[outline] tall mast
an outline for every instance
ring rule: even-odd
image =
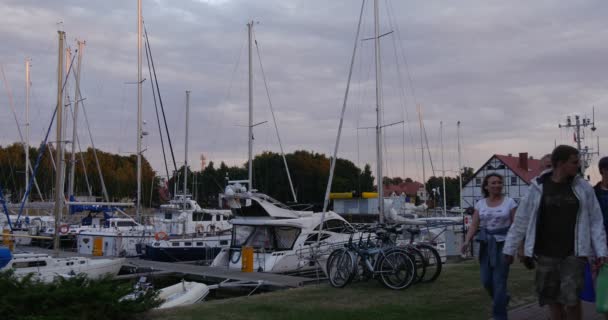
[[[189,113],[190,95],[190,91],[186,91],[186,124],[185,131],[186,129],[185,136],[185,157],[184,168],[183,191],[183,197],[184,205],[186,201],[187,179],[188,155],[188,145],[189,123]],[[185,210],[185,205],[184,208]]]
[[[66,192],[66,180],[67,166],[65,154],[67,150],[67,127],[69,110],[69,106],[71,103],[69,93],[66,89],[69,78],[70,66],[72,59],[72,52],[69,46],[65,50],[64,66],[65,68],[64,73],[65,81],[65,85],[62,85],[62,91],[64,94],[64,98],[62,126],[62,161],[57,164],[62,166],[61,185],[61,189],[65,200]],[[64,215],[63,208],[61,214],[61,218],[63,221],[63,213]],[[64,40],[64,47],[65,45],[65,38]]]
[[[381,99],[381,74],[380,51],[379,19],[378,0],[374,0],[374,18],[375,24],[374,28],[375,36],[375,62],[376,84],[376,111],[377,115],[376,138],[377,164],[377,174],[378,198],[379,222],[384,223],[384,212],[383,193],[382,152],[382,122]]]
[[[76,80],[74,98],[74,111],[72,123],[72,146],[71,150],[70,173],[68,187],[68,196],[73,196],[74,194],[75,173],[76,161],[75,152],[76,154],[77,131],[78,105],[80,101],[79,89],[80,87],[80,75],[83,50],[85,42],[83,41],[77,40],[78,49],[77,50],[78,60],[76,72]]]
[[[29,136],[29,125],[30,127],[29,118],[29,109],[30,87],[30,59],[26,58],[25,62],[26,74],[26,81],[25,114],[25,175],[25,191],[24,196],[25,198],[26,216],[30,215],[29,214],[29,209],[27,209],[28,198],[26,193],[29,188],[29,143],[30,145]]]
[[[440,121],[440,136],[441,152],[442,172],[443,195],[443,213],[445,217],[447,215],[446,198],[446,185],[445,176],[444,157],[443,136],[443,123],[444,122]]]
[[[460,132],[460,121],[458,121],[457,124],[457,133],[458,155],[458,161],[459,183],[459,207],[461,211],[461,215],[464,216],[463,204],[462,189],[462,176],[464,172],[462,165],[461,157],[461,153]]]
[[[252,167],[253,147],[253,84],[252,49],[252,43],[253,21],[251,21],[247,24],[248,28],[248,45],[249,81],[248,85],[249,95],[249,111],[248,134],[248,178],[249,184],[248,188],[253,190],[253,184],[252,177],[253,171]]]
[[[141,0],[137,0],[138,19],[137,20],[137,61],[137,114],[137,185],[136,208],[136,215],[137,221],[141,221],[141,182],[142,178],[141,161],[142,146],[141,142],[142,136],[142,42],[142,5]]]
[[[60,243],[58,231],[60,218],[63,207],[63,190],[62,185],[63,167],[61,163],[63,159],[62,131],[63,105],[62,85],[63,79],[63,69],[64,47],[65,31],[58,31],[59,37],[58,62],[57,73],[57,95],[56,114],[57,118],[56,133],[56,148],[55,159],[56,167],[55,192],[54,214],[55,218],[54,251],[58,256]]]
[[[426,178],[425,171],[424,150],[424,143],[423,134],[424,130],[422,120],[420,105],[417,105],[417,109],[419,120],[420,133],[421,149],[421,155],[422,171],[423,197],[422,201],[426,202],[426,192],[427,194],[426,187]]]

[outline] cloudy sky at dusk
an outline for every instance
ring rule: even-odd
[[[595,148],[598,135],[602,154],[608,154],[608,77],[605,69],[608,64],[608,3],[604,1],[401,1],[380,1],[380,33],[393,32],[381,38],[384,123],[406,122],[385,128],[385,175],[422,178],[420,134],[416,104],[420,105],[434,169],[441,170],[440,125],[443,121],[444,164],[450,176],[457,170],[457,121],[461,121],[462,164],[476,168],[493,154],[528,152],[535,157],[550,152],[555,143],[572,144],[573,133],[557,126],[574,113],[590,116],[594,105],[597,131],[586,135],[588,145]],[[193,169],[199,170],[201,153],[210,161],[241,165],[247,159],[247,21],[255,20],[255,34],[285,152],[306,150],[329,154],[333,151],[355,37],[361,1],[274,0],[261,1],[219,0],[143,0],[143,16],[148,33],[178,164],[184,162],[185,112],[185,90],[191,90],[189,161]],[[21,125],[25,118],[25,57],[31,58],[31,142],[36,145],[42,140],[56,102],[57,29],[65,30],[71,50],[76,48],[75,38],[86,41],[82,66],[81,89],[96,147],[108,152],[135,153],[136,143],[137,12],[135,0],[78,1],[4,0],[0,2],[0,62],[6,75],[0,93],[0,144],[5,145],[20,140],[10,107],[9,90]],[[373,1],[367,1],[365,5],[339,155],[362,167],[367,162],[375,169],[375,131],[366,128],[376,125],[373,41],[361,40],[373,36]],[[257,53],[254,57],[254,122],[269,121],[255,128],[255,153],[279,149]],[[164,175],[160,141],[146,60],[144,54],[143,112],[146,123],[145,154],[159,174]],[[90,145],[83,118],[78,123],[82,149]],[[66,89],[73,100],[74,85],[71,77]],[[431,170],[428,155],[425,159],[427,176]],[[589,173],[596,173],[595,160]]]

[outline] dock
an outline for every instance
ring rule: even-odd
[[[126,258],[125,265],[133,266],[148,269],[153,271],[140,274],[143,275],[159,275],[178,274],[195,276],[207,281],[218,282],[226,281],[224,280],[257,283],[262,283],[265,285],[280,288],[294,288],[318,282],[318,278],[314,278],[259,272],[243,272],[235,270],[230,270],[225,267],[215,267],[203,266],[190,263],[178,262],[162,262],[142,259],[136,257],[132,258]],[[95,259],[112,258],[104,256],[96,257],[63,250],[59,252],[59,257],[65,257],[84,256]],[[53,250],[30,246],[18,248],[30,252],[37,253],[54,254]],[[118,275],[117,279],[131,278],[135,275]]]
[[[209,280],[215,282],[219,282],[227,280],[254,282],[261,282],[265,285],[280,287],[294,288],[304,286],[305,284],[316,283],[318,279],[302,277],[278,274],[258,272],[245,272],[230,270],[224,267],[214,267],[204,266],[182,263],[176,263],[153,261],[136,258],[127,258],[126,263],[134,266],[148,268],[166,273],[170,272],[179,274],[190,275],[200,277],[204,280]]]

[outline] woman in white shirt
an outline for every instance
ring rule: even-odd
[[[512,223],[517,205],[515,201],[503,194],[503,177],[496,173],[489,173],[484,179],[481,187],[485,198],[476,203],[471,225],[465,237],[461,250],[464,254],[470,244],[470,240],[475,236],[479,227],[479,232],[475,238],[480,244],[479,256],[480,266],[480,276],[482,284],[493,299],[493,319],[507,319],[507,308],[509,297],[507,290],[507,281],[509,269],[509,264],[504,261],[502,250],[507,232]]]

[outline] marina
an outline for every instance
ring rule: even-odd
[[[61,0],[0,4],[0,32],[5,44],[0,55],[0,318],[12,319],[366,319],[540,319],[549,315],[581,313],[574,318],[596,319],[602,310],[604,246],[608,214],[608,189],[605,124],[606,80],[602,71],[604,52],[604,4],[549,2],[502,5],[471,0],[459,4],[370,0],[357,2],[204,0],[180,2],[143,0],[72,3]],[[559,254],[586,262],[584,289],[579,286],[581,270],[576,269],[576,289],[559,285],[557,292],[572,293],[572,303],[551,303],[548,308],[536,307],[554,293],[538,291],[543,259],[552,254],[561,240]],[[561,267],[556,272],[570,277],[571,271]],[[558,205],[569,199],[570,207]]]

